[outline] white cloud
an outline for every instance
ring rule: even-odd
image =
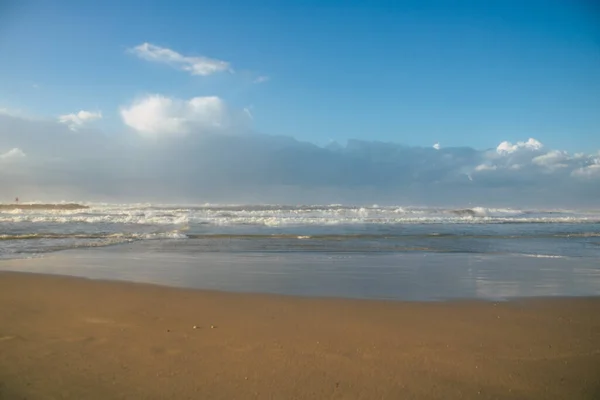
[[[262,75],[264,76],[258,76],[255,80],[254,78],[253,83],[257,84],[264,83],[270,80],[270,77],[268,76]]]
[[[0,160],[13,160],[22,158],[26,157],[26,154],[19,148],[14,148],[3,154],[0,154]]]
[[[67,125],[71,130],[75,131],[86,123],[103,118],[101,112],[93,112],[82,110],[77,113],[68,114],[62,115],[58,117],[58,121]]]
[[[514,153],[520,150],[539,150],[543,148],[543,144],[535,139],[531,138],[525,142],[518,142],[515,144],[510,143],[512,142],[505,141],[501,143],[498,146],[496,150],[498,154],[504,155]]]
[[[201,97],[196,97],[186,100],[171,98],[159,95],[150,95],[126,107],[121,107],[121,115],[124,123],[135,130],[141,135],[147,137],[157,137],[162,135],[175,136],[184,136],[193,130],[198,132],[219,130],[226,127],[230,122],[224,101],[217,96]]]
[[[484,162],[470,170],[474,173],[488,172],[487,176],[493,176],[506,182],[515,181],[520,177],[533,182],[543,178],[560,185],[562,179],[577,178],[586,180],[600,178],[600,159],[599,154],[579,153],[571,154],[566,151],[556,150],[546,150],[541,142],[535,139],[531,139],[527,141],[514,144],[507,142],[502,142],[497,148],[495,152],[488,152],[484,154]]]
[[[439,150],[441,149],[441,146],[439,142],[438,142],[434,144],[433,147],[434,149]]]
[[[572,159],[567,152],[563,151],[554,150],[542,155],[537,156],[532,159],[532,163],[542,167],[545,167],[550,169],[559,168],[564,168],[568,167],[567,162]]]
[[[483,154],[485,159],[477,171],[488,170],[507,171],[505,170],[513,171],[522,170],[532,166],[543,167],[547,170],[554,169],[559,167],[558,162],[562,156],[562,152],[545,151],[543,143],[533,138],[531,138],[526,141],[520,141],[514,144],[508,141],[501,142],[494,151],[488,151]]]
[[[215,73],[227,71],[233,72],[228,62],[220,60],[199,56],[185,56],[173,50],[148,43],[144,43],[129,50],[130,52],[147,61],[166,64],[174,68],[188,72],[192,75],[207,76]]]

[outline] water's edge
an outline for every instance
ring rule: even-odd
[[[316,253],[197,253],[193,254],[160,251],[143,242],[116,247],[66,251],[38,258],[0,261],[0,270],[5,271],[54,274],[104,280],[125,281],[195,289],[320,297],[413,301],[448,301],[462,299],[502,301],[524,298],[600,296],[600,268],[596,260],[584,258],[543,258],[508,255],[441,254],[435,253],[414,254]]]

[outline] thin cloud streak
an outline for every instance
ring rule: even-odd
[[[151,62],[165,64],[179,70],[184,71],[197,76],[208,76],[216,73],[229,71],[228,72],[234,73],[229,62],[202,56],[186,56],[166,47],[162,47],[146,42],[127,50],[131,53],[144,60]]]

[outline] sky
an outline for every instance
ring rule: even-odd
[[[263,187],[252,200],[269,200],[268,192],[277,200],[313,190],[316,198],[386,197],[393,202],[401,191],[409,199],[430,199],[429,190],[448,191],[457,181],[480,188],[479,200],[507,199],[527,181],[532,203],[560,177],[565,187],[579,187],[558,203],[575,201],[575,192],[589,200],[599,186],[600,169],[600,7],[587,0],[393,1],[144,1],[62,2],[0,0],[0,182],[13,191],[31,191],[43,184],[45,194],[99,196],[116,181],[100,167],[110,160],[128,170],[130,182],[141,182],[141,164],[173,183],[174,163],[183,163],[193,173],[172,190],[193,199],[239,180],[231,164],[254,174],[239,181]],[[311,163],[338,173],[299,173]],[[107,182],[104,187],[81,189],[91,177]],[[239,196],[239,192],[223,189],[216,200]],[[78,185],[72,170],[82,171],[84,166],[97,175],[82,174]],[[50,161],[63,160],[60,168],[43,171]],[[490,186],[505,188],[501,194],[486,192]],[[148,185],[148,193],[160,186],[160,180]],[[203,187],[195,191],[181,189],[190,185]],[[217,168],[220,182],[210,181]],[[63,149],[51,149],[57,143],[64,143]]]

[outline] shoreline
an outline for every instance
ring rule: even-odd
[[[413,304],[460,304],[473,303],[490,304],[531,303],[536,302],[581,300],[598,301],[600,308],[600,295],[559,295],[537,296],[517,296],[502,298],[476,297],[457,297],[421,300],[407,299],[388,297],[354,297],[337,295],[324,295],[297,294],[276,292],[244,291],[195,287],[146,281],[138,281],[134,280],[74,275],[59,273],[6,270],[0,269],[0,279],[5,275],[22,275],[33,278],[38,277],[42,278],[72,280],[74,284],[79,281],[113,285],[120,285],[136,287],[145,287],[193,293],[203,293],[211,295],[230,295],[266,297],[289,299],[306,299],[318,301],[336,301],[361,302]],[[10,260],[0,260],[1,263]],[[13,261],[22,259],[9,259]]]
[[[157,284],[162,286],[247,293],[264,293],[325,298],[372,299],[396,301],[444,301],[478,299],[493,301],[506,301],[523,298],[586,297],[600,296],[600,278],[595,260],[583,258],[572,260],[493,255],[484,257],[461,254],[379,254],[375,256],[364,254],[338,256],[325,253],[218,252],[198,250],[180,241],[166,242],[149,240],[106,247],[67,250],[46,254],[41,257],[0,260],[0,270],[70,276],[111,281],[124,281]]]
[[[351,399],[394,398],[445,399],[463,398],[594,399],[600,394],[600,344],[596,337],[600,329],[600,298],[538,298],[504,302],[457,300],[442,302],[423,302],[302,297],[282,295],[235,293],[168,287],[144,283],[105,281],[66,276],[0,271],[0,398],[47,399],[184,398],[236,399],[289,398],[300,399],[329,398]]]

